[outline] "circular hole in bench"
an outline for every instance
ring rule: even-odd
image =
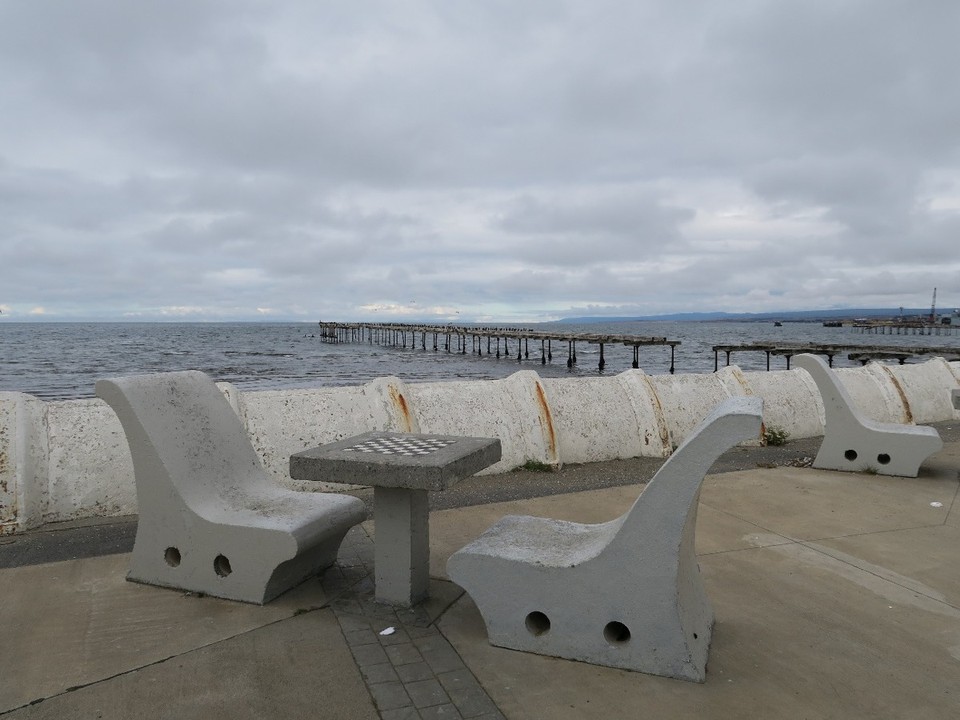
[[[214,569],[218,576],[222,577],[226,577],[231,574],[232,571],[230,563],[227,557],[221,554],[216,557],[214,561]]]
[[[890,460],[891,460],[890,455],[885,453],[882,453],[877,456],[877,460],[880,464],[884,465],[889,464]]]
[[[164,553],[164,558],[169,567],[178,567],[181,562],[181,554],[177,547],[167,547]]]
[[[844,453],[844,457],[849,461],[854,461],[858,458],[858,453],[854,450],[850,449]]]
[[[530,633],[535,636],[539,636],[549,631],[551,626],[551,623],[547,615],[539,611],[533,611],[526,616],[525,621],[525,626]]]
[[[612,644],[623,644],[630,640],[631,634],[629,628],[621,622],[615,621],[611,621],[605,627],[603,632],[605,640]]]

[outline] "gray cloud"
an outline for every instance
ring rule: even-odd
[[[924,306],[936,285],[947,303],[960,304],[960,261],[955,249],[960,223],[960,95],[953,91],[960,7],[946,0],[915,3],[752,0],[734,5],[690,0],[670,4],[621,0],[453,4],[424,0],[362,4],[185,0],[143,6],[111,0],[0,4],[0,79],[6,102],[0,117],[0,304],[3,320],[32,318],[37,307],[53,318],[350,318],[387,315],[534,320],[586,312],[626,314],[700,309],[751,310],[880,305]]]

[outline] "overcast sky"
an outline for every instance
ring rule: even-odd
[[[463,0],[252,1],[248,0],[0,0],[0,321],[41,319],[328,320],[431,318],[441,321],[537,321],[569,316],[858,307],[929,307],[934,286],[940,307],[960,307],[960,3],[955,0]]]

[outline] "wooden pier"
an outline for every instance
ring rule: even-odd
[[[722,351],[726,356],[726,366],[730,365],[731,352],[766,352],[766,370],[770,370],[770,356],[786,356],[787,369],[790,369],[790,359],[794,354],[809,353],[826,356],[832,368],[834,356],[848,352],[847,358],[865,364],[871,360],[896,359],[903,365],[907,359],[928,355],[941,356],[948,360],[960,360],[960,347],[897,346],[889,345],[875,346],[844,344],[791,343],[748,343],[744,344],[712,346],[715,356],[715,371],[719,369],[719,355]]]
[[[530,359],[530,344],[534,344],[534,361],[536,358],[538,341],[541,365],[553,361],[554,342],[567,347],[567,367],[577,365],[577,342],[599,345],[598,369],[603,371],[606,365],[604,346],[613,344],[631,347],[633,351],[632,368],[640,368],[639,353],[641,346],[669,346],[671,353],[669,373],[675,373],[675,348],[681,341],[666,338],[629,335],[582,333],[554,333],[514,327],[485,327],[396,323],[349,323],[320,321],[319,325],[322,339],[327,342],[380,344],[403,348],[415,348],[419,345],[420,349],[465,354],[469,345],[471,354],[483,355],[485,350],[488,356],[512,358],[515,351],[517,363]]]
[[[960,325],[947,322],[934,323],[929,321],[871,321],[855,322],[851,325],[854,331],[863,334],[898,335],[950,336],[960,332]]]

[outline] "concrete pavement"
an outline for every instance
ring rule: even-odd
[[[0,655],[0,718],[25,718],[543,718],[696,717],[707,718],[944,718],[960,716],[960,448],[951,424],[944,449],[925,464],[916,480],[820,471],[802,467],[763,467],[762,449],[738,470],[709,476],[701,493],[696,550],[717,618],[705,684],[700,685],[490,647],[474,603],[444,577],[446,558],[506,513],[524,513],[587,522],[607,521],[625,511],[642,486],[626,485],[453,508],[431,512],[432,600],[414,611],[395,611],[372,602],[372,521],[350,531],[336,567],[261,607],[124,582],[128,554],[111,554],[0,569],[0,620],[3,624],[3,651]]]

